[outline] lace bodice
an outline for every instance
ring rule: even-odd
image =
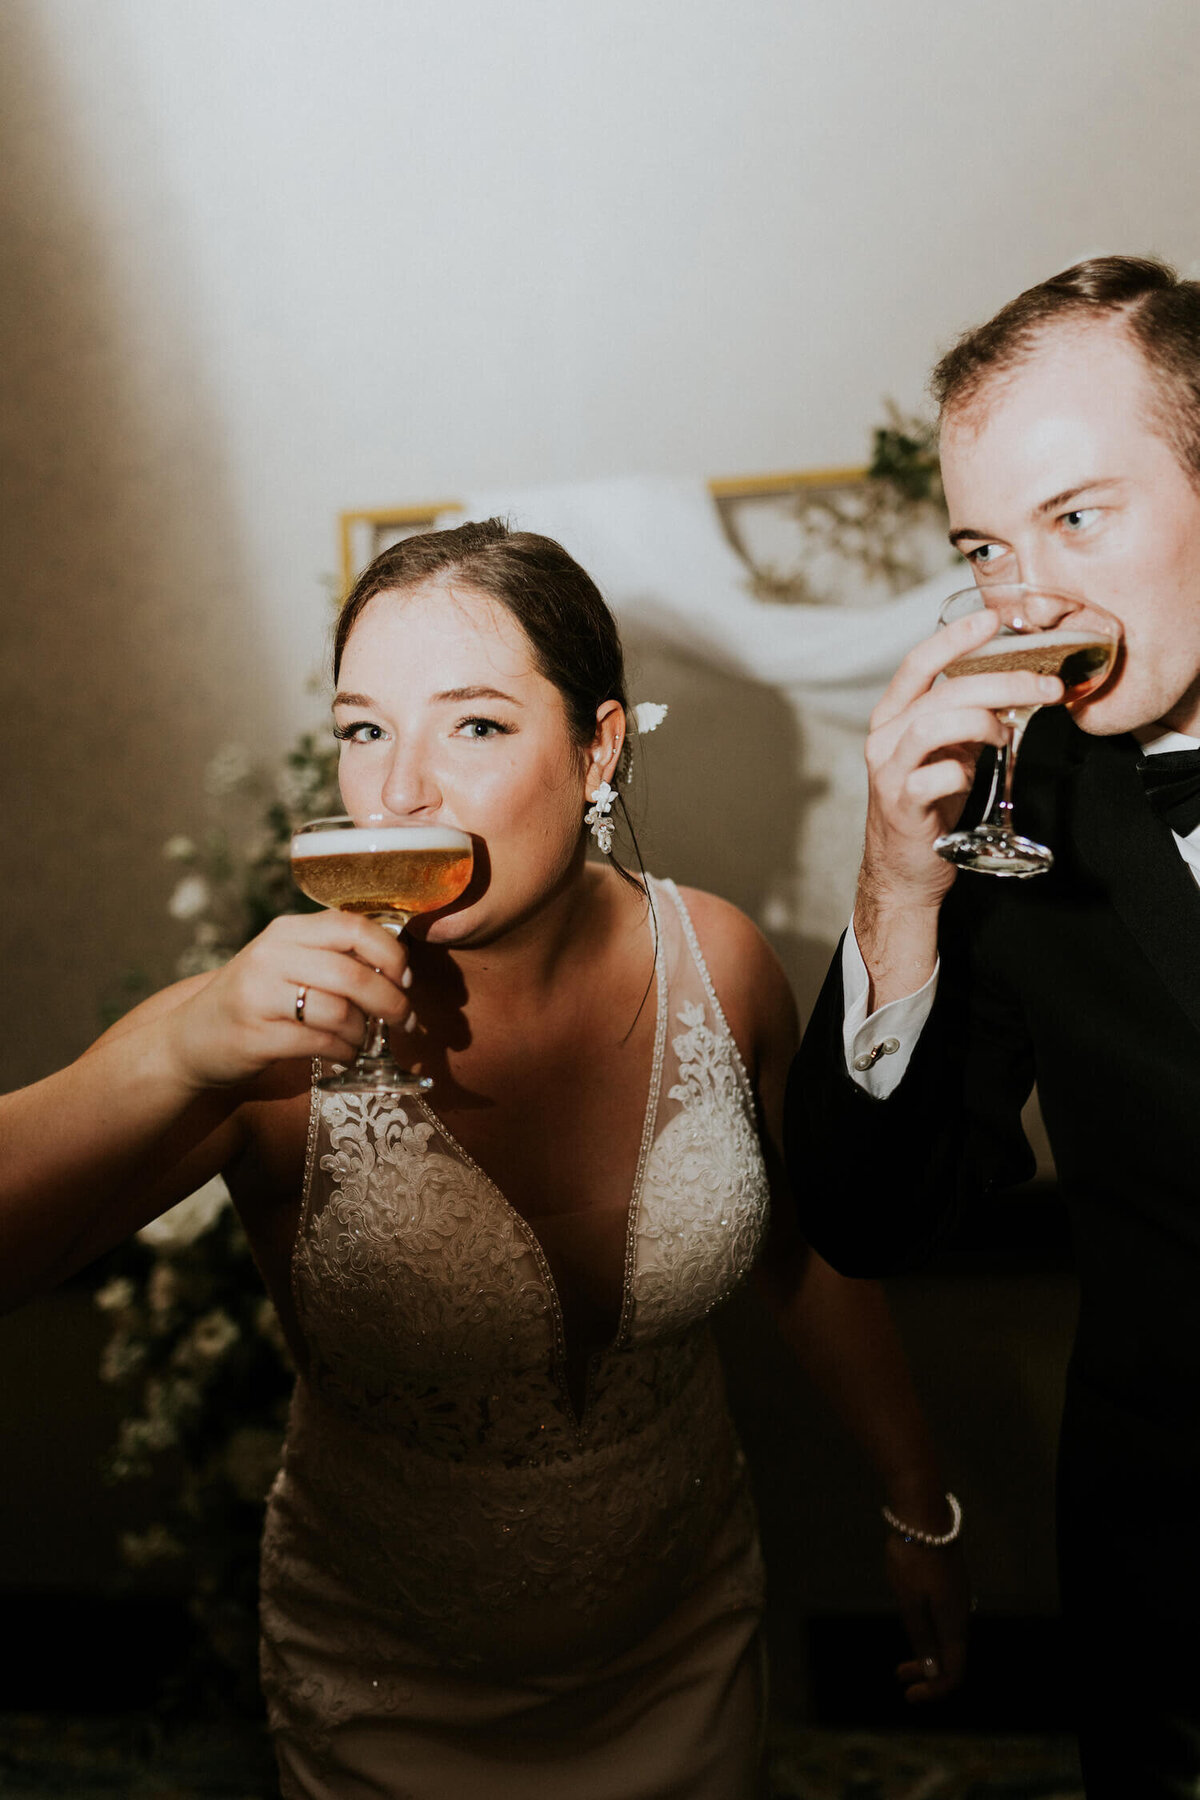
[[[599,1630],[626,1631],[628,1608],[677,1590],[741,1490],[740,1459],[706,1318],[749,1272],[765,1230],[768,1191],[749,1082],[674,884],[652,883],[657,921],[655,1042],[640,1153],[628,1211],[622,1305],[614,1342],[589,1359],[582,1406],[570,1398],[563,1316],[554,1278],[537,1236],[425,1103],[313,1092],[303,1213],[293,1257],[293,1294],[311,1365],[298,1389],[282,1483],[289,1506],[322,1533],[345,1581],[402,1609],[407,1630],[435,1656],[465,1663],[488,1653],[484,1613],[512,1654],[524,1636],[541,1654],[561,1629],[578,1636],[581,1612]]]

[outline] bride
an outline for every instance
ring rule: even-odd
[[[896,1522],[888,1558],[915,1645],[900,1674],[912,1699],[945,1692],[960,1672],[964,1585],[956,1548],[928,1547],[950,1522],[933,1455],[877,1288],[841,1278],[796,1239],[777,1148],[782,1091],[797,1029],[780,966],[750,921],[719,899],[587,859],[586,813],[605,848],[631,724],[616,626],[591,580],[556,543],[490,521],[403,540],[371,564],[343,609],[336,639],[334,715],[345,807],[355,818],[452,825],[472,835],[476,874],[458,902],[417,921],[400,944],[371,920],[334,912],[279,918],[221,970],[177,984],[133,1011],[69,1068],[0,1102],[0,1296],[12,1305],[75,1271],[219,1171],[229,1183],[299,1368],[283,1465],[270,1498],[262,1570],[263,1677],[285,1796],[314,1800],[523,1800],[536,1791],[564,1800],[739,1800],[756,1792],[763,1715],[762,1576],[752,1500],[709,1328],[709,1315],[753,1271],[796,1351],[872,1455]],[[313,1087],[322,1062],[350,1060],[370,1014],[382,1015],[434,1086],[431,1101],[342,1095]]]

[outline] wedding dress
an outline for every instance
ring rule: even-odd
[[[292,1261],[293,1295],[311,1364],[295,1393],[283,1467],[272,1491],[263,1551],[263,1676],[286,1800],[746,1800],[754,1793],[763,1707],[760,1625],[762,1577],[753,1507],[708,1318],[750,1270],[766,1227],[767,1187],[749,1083],[676,888],[653,881],[657,1025],[638,1171],[620,1229],[625,1248],[619,1327],[610,1346],[589,1358],[585,1393],[572,1390],[560,1292],[543,1243],[424,1102],[313,1092],[304,1207]]]

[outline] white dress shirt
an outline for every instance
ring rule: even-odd
[[[844,998],[843,1043],[847,1069],[854,1081],[875,1099],[886,1099],[900,1083],[936,996],[940,961],[925,984],[914,993],[891,1002],[867,1015],[869,978],[851,921],[843,942],[842,967]],[[1155,726],[1135,732],[1145,756],[1200,748],[1200,739]],[[1200,825],[1187,837],[1172,833],[1182,857],[1200,884]]]

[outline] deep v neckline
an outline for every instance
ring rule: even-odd
[[[564,1309],[558,1282],[535,1227],[505,1194],[498,1184],[469,1152],[422,1095],[416,1102],[428,1121],[454,1153],[476,1174],[488,1193],[514,1223],[531,1251],[547,1294],[554,1334],[555,1368],[564,1401],[578,1434],[582,1433],[587,1414],[593,1366],[599,1358],[622,1346],[627,1340],[632,1318],[637,1237],[645,1173],[660,1103],[668,1011],[666,960],[655,895],[648,876],[649,925],[653,935],[656,1014],[651,1067],[638,1158],[626,1210],[625,1243],[620,1306],[616,1330],[611,1342],[586,1356],[587,1384],[582,1406],[577,1408],[569,1390],[567,1378],[568,1360]]]

